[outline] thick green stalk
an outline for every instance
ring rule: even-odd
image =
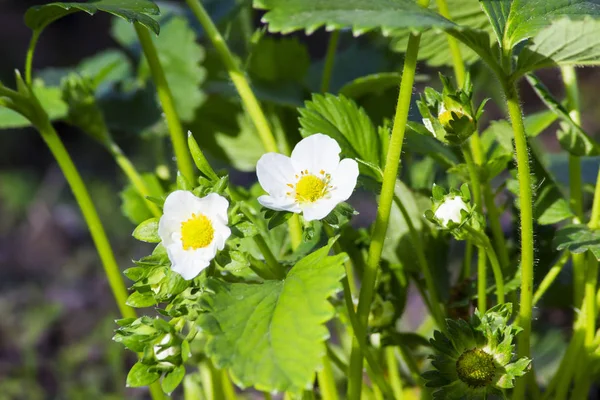
[[[515,140],[519,188],[521,247],[521,294],[519,312],[519,320],[523,330],[518,336],[518,357],[530,357],[531,320],[532,318],[533,296],[534,239],[533,232],[533,201],[527,141],[523,121],[523,117],[519,101],[519,97],[516,85],[512,83],[504,87],[509,115],[511,119]],[[515,386],[514,400],[524,399],[525,391],[525,379],[518,379]]]
[[[362,286],[360,292],[357,316],[359,325],[366,327],[371,304],[373,298],[375,283],[389,221],[390,212],[393,200],[406,124],[408,117],[415,74],[420,40],[420,34],[412,34],[409,39],[405,57],[405,61],[394,123],[385,165],[382,189],[368,255],[368,260],[363,276]],[[359,347],[353,346],[351,356],[349,376],[348,397],[351,400],[359,399],[362,385],[363,357]]]
[[[224,397],[225,400],[236,400],[237,398],[236,392],[228,372],[227,369],[223,369],[220,371],[221,375],[221,381],[223,389]]]
[[[28,85],[32,85],[32,66],[35,48],[37,44],[41,31],[39,30],[34,30],[29,44],[26,56],[25,71],[25,80]]]
[[[390,379],[392,388],[394,393],[394,399],[399,400],[403,399],[403,391],[402,382],[398,368],[398,362],[396,358],[395,351],[395,347],[389,346],[384,348],[387,367],[388,375]]]
[[[135,310],[126,304],[128,294],[110,244],[107,237],[94,205],[84,183],[67,151],[51,123],[48,121],[36,127],[57,161],[73,193],[88,226],[105,271],[110,286],[121,313],[124,318],[135,318],[136,314]]]
[[[465,81],[466,72],[464,62],[461,53],[458,41],[453,37],[448,35],[447,37],[448,43],[453,63],[454,72],[458,87],[462,87]],[[437,5],[439,13],[447,19],[451,20],[451,18],[446,0],[436,0]]]
[[[136,190],[145,201],[146,205],[154,217],[160,217],[162,213],[158,206],[151,201],[147,200],[147,199],[151,194],[146,184],[134,166],[116,143],[111,142],[107,144],[108,151],[114,156],[116,162],[120,167]]]
[[[412,245],[415,251],[416,257],[425,278],[428,294],[428,298],[424,296],[424,300],[429,306],[430,311],[439,329],[443,330],[445,325],[444,322],[444,311],[439,300],[432,272],[427,259],[421,238],[414,226],[406,208],[399,197],[394,194],[394,201],[400,210],[402,214],[409,231],[409,236]]]
[[[265,149],[269,152],[277,152],[278,149],[275,138],[263,111],[237,61],[232,54],[225,41],[206,11],[202,3],[198,0],[186,0],[188,5],[204,29],[208,38],[210,39],[221,58],[239,94],[246,109],[256,128]]]
[[[303,240],[303,232],[299,215],[298,214],[294,214],[289,218],[288,223],[290,239],[292,250],[296,250],[299,247]]]
[[[336,386],[332,368],[330,359],[326,354],[322,359],[323,366],[322,370],[317,372],[317,379],[319,386],[322,400],[337,400],[339,399]]]
[[[321,84],[321,92],[324,93],[328,91],[332,74],[335,59],[335,55],[340,35],[340,31],[335,30],[331,33],[329,41],[323,70],[323,74]]]
[[[149,33],[148,29],[138,23],[134,23],[135,29],[150,70],[167,123],[176,159],[178,169],[182,174],[190,183],[195,182],[195,175],[192,160],[187,145],[187,139],[176,111],[173,97],[170,89],[155,46]]]

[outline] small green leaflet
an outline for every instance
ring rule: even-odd
[[[589,18],[575,21],[565,18],[556,21],[542,30],[530,40],[529,45],[522,50],[518,56],[516,76],[523,75],[530,71],[561,65],[600,65],[600,20]]]
[[[506,23],[509,16],[511,7],[513,0],[480,0],[479,2],[483,10],[488,17],[490,23],[499,42],[502,43]]]
[[[25,22],[28,27],[35,31],[40,31],[53,22],[69,14],[79,11],[84,11],[91,15],[95,14],[98,11],[103,11],[124,19],[132,23],[137,22],[151,30],[158,35],[160,31],[160,27],[157,21],[148,15],[159,15],[159,8],[155,3],[149,0],[94,0],[86,3],[66,2],[58,2],[29,8],[25,15]]]
[[[562,148],[575,156],[595,156],[600,154],[600,147],[597,142],[588,135],[570,116],[568,111],[560,102],[555,99],[543,83],[535,76],[529,74],[527,79],[536,93],[545,104],[552,111],[567,125],[567,129],[559,131],[558,138]]]
[[[208,312],[200,315],[197,322],[208,335],[205,351],[219,368],[229,368],[233,379],[241,387],[255,386],[258,390],[300,392],[313,382],[315,371],[319,368],[322,357],[327,353],[323,342],[330,336],[324,324],[334,316],[334,307],[326,300],[340,288],[339,280],[345,275],[343,264],[347,258],[345,254],[327,256],[333,243],[303,258],[293,267],[283,281],[266,281],[262,284],[230,283],[215,279],[208,280],[208,292],[202,297]]]
[[[561,251],[566,249],[572,253],[578,254],[583,253],[589,250],[593,254],[596,259],[600,260],[600,231],[591,230],[585,225],[569,225],[562,228],[557,231],[554,240],[554,245],[557,246],[557,250]]]
[[[376,130],[365,110],[361,108],[353,101],[341,95],[339,96],[314,94],[311,101],[307,101],[304,108],[299,109],[300,116],[299,120],[301,127],[300,134],[305,137],[318,133],[325,134],[335,139],[342,149],[343,156],[362,160],[378,166],[383,165],[380,156],[380,141]],[[372,170],[361,165],[361,172],[379,178]]]
[[[262,21],[268,23],[270,32],[288,33],[299,30],[305,30],[309,34],[324,25],[328,31],[350,27],[356,36],[381,27],[385,35],[396,29],[409,28],[420,31],[435,27],[442,28],[454,27],[456,25],[436,13],[420,6],[413,0],[282,0],[254,0],[254,7],[269,10],[263,17]]]

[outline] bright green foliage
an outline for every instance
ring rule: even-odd
[[[198,317],[198,325],[209,334],[205,350],[218,367],[229,369],[235,382],[242,387],[253,386],[260,390],[294,391],[299,392],[312,385],[315,371],[320,367],[321,359],[325,353],[324,342],[330,335],[323,324],[334,316],[334,309],[326,299],[340,289],[339,281],[344,275],[343,265],[347,255],[327,256],[332,243],[298,261],[283,281],[267,281],[261,284],[229,283],[214,279],[208,281],[208,291],[203,298],[208,312]]]
[[[189,121],[193,119],[195,110],[204,102],[205,96],[200,87],[206,76],[206,71],[200,64],[205,58],[204,48],[196,42],[196,34],[183,17],[172,17],[163,23],[160,36],[153,37],[169,86],[173,95],[177,112],[182,121]],[[132,27],[121,21],[116,20],[113,29],[113,35],[122,46],[133,48],[137,45],[137,39]],[[150,79],[150,70],[145,58],[141,63],[138,70],[140,78],[146,80]]]
[[[300,117],[299,121],[301,126],[300,134],[305,137],[318,133],[323,133],[335,139],[342,149],[342,156],[358,159],[377,166],[382,166],[383,159],[380,153],[380,139],[374,126],[365,111],[353,101],[341,95],[339,96],[314,94],[311,101],[307,101],[304,108],[299,109]],[[379,179],[379,175],[362,165],[360,170]]]
[[[305,30],[310,34],[323,25],[329,30],[351,27],[355,34],[361,34],[379,28],[388,33],[396,29],[407,28],[418,30],[424,30],[435,27],[442,28],[454,27],[454,24],[433,11],[420,7],[414,0],[371,0],[366,2],[361,0],[254,0],[254,7],[270,10],[262,19],[269,24],[269,31],[274,32],[288,33],[298,30]]]
[[[490,47],[490,41],[489,36],[492,32],[489,22],[477,1],[453,0],[447,0],[450,15],[453,22],[462,27],[469,27],[475,35],[476,30],[481,31],[476,34],[482,37],[483,48]],[[432,66],[451,65],[452,61],[451,54],[448,50],[448,43],[447,36],[439,33],[439,31],[432,30],[424,32],[421,37],[419,52],[419,59]],[[393,32],[392,50],[400,52],[404,52],[406,49],[409,35],[411,31],[407,29]],[[459,42],[461,54],[465,62],[471,64],[475,62],[479,59],[476,53],[469,46]],[[432,0],[430,9],[437,10],[436,2]]]
[[[595,156],[600,154],[600,147],[596,141],[592,138],[582,129],[580,125],[573,121],[568,111],[559,101],[555,99],[546,87],[538,78],[533,75],[528,75],[527,78],[529,82],[542,101],[548,106],[548,108],[564,122],[566,126],[562,129],[558,131],[558,139],[563,149],[576,156]]]
[[[553,242],[557,249],[557,250],[561,251],[566,249],[572,253],[578,254],[583,253],[589,250],[599,261],[600,259],[600,231],[590,230],[586,225],[569,225],[562,228],[557,231]]]
[[[565,18],[554,22],[539,32],[530,40],[530,44],[519,54],[516,74],[521,75],[533,70],[560,65],[598,65],[600,61],[600,20],[589,18],[573,21]]]
[[[69,108],[62,99],[62,94],[60,88],[54,87],[46,87],[42,81],[36,80],[33,85],[33,91],[51,120],[61,119],[65,117]],[[30,126],[31,122],[20,114],[8,108],[0,107],[0,129],[18,128]]]
[[[513,0],[479,0],[481,7],[488,17],[494,32],[499,42],[501,43],[504,35],[504,31],[510,11]]]
[[[106,12],[124,19],[130,22],[137,22],[152,30],[158,35],[160,31],[160,27],[157,21],[148,15],[159,15],[159,8],[151,0],[94,0],[87,3],[63,2],[52,3],[40,6],[31,7],[25,14],[25,23],[32,29],[38,31],[42,30],[51,23],[69,14],[79,11],[84,11],[91,15],[95,14],[98,11]]]
[[[477,400],[489,398],[490,395],[502,395],[502,390],[512,388],[514,384],[514,380],[527,372],[530,362],[527,358],[514,359],[514,338],[521,329],[508,323],[512,310],[512,305],[508,303],[493,307],[483,314],[477,310],[468,322],[464,320],[446,320],[446,333],[436,331],[431,342],[435,352],[431,357],[434,369],[423,374],[428,387],[439,388],[434,394],[434,398],[450,400],[468,399]]]
[[[158,218],[152,218],[143,222],[137,226],[133,233],[133,237],[134,237],[138,240],[150,243],[159,243],[161,239],[158,235]]]

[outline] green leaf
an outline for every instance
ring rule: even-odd
[[[267,82],[275,82],[279,83],[288,81],[297,82],[301,82],[304,78],[310,66],[310,56],[305,45],[295,38],[286,38],[276,39],[270,36],[263,36],[253,47],[248,62],[247,69],[251,76],[260,80]]]
[[[132,307],[139,308],[149,307],[153,306],[157,304],[157,302],[153,295],[153,292],[145,292],[143,293],[135,291],[126,299],[126,304]]]
[[[534,70],[562,65],[600,65],[600,20],[589,18],[575,21],[565,18],[554,22],[542,30],[530,40],[528,46],[523,49],[518,56],[516,76],[520,76]]]
[[[35,31],[43,30],[49,24],[69,14],[79,11],[84,11],[91,15],[95,14],[98,11],[103,11],[124,19],[131,23],[137,22],[151,30],[158,35],[160,31],[160,27],[157,21],[147,15],[155,15],[159,14],[159,9],[154,2],[147,0],[94,0],[87,3],[63,2],[59,2],[38,6],[34,6],[28,9],[25,15],[25,22],[28,27]]]
[[[490,35],[493,31],[489,22],[477,1],[453,0],[447,0],[450,16],[453,22],[462,27],[468,27],[474,32],[480,30],[484,45],[490,48]],[[452,65],[453,62],[451,53],[448,49],[448,43],[447,36],[439,33],[439,31],[432,30],[423,33],[421,37],[419,51],[419,60],[422,60],[431,66]],[[391,46],[392,50],[404,53],[407,47],[408,40],[411,30],[405,29],[393,33],[393,37]],[[469,45],[461,42],[459,44],[462,58],[468,65],[477,62],[479,58],[476,52],[472,50]],[[437,5],[432,0],[430,9],[437,10]]]
[[[382,93],[388,89],[398,87],[401,80],[401,74],[397,72],[382,72],[360,77],[344,85],[339,91],[340,94],[355,100],[367,94],[376,93]]]
[[[551,110],[563,121],[568,125],[568,129],[559,131],[558,137],[561,147],[573,155],[578,156],[595,156],[600,154],[600,147],[597,142],[592,139],[571,117],[567,109],[559,102],[555,99],[543,83],[535,75],[528,75],[527,79],[537,94],[550,110]]]
[[[554,21],[563,17],[568,17],[572,19],[582,19],[586,16],[600,16],[600,3],[596,0],[513,0],[509,16],[506,23],[503,40],[504,47],[511,49],[520,42],[535,36],[539,32]]]
[[[208,280],[210,292],[203,296],[208,312],[199,316],[198,322],[208,335],[205,351],[219,368],[229,368],[234,381],[241,387],[254,386],[260,391],[288,391],[299,392],[311,385],[322,358],[326,353],[324,341],[330,336],[324,324],[334,316],[334,308],[326,299],[340,289],[339,281],[344,275],[343,264],[348,257],[344,254],[328,256],[332,243],[297,262],[283,281],[267,281],[262,284],[230,283],[215,279]]]
[[[68,110],[68,106],[62,99],[62,92],[60,88],[56,87],[46,87],[41,80],[35,80],[33,84],[33,91],[51,120],[63,119],[67,114]],[[26,127],[31,126],[30,121],[20,114],[15,111],[4,107],[0,107],[0,129],[6,129]]]
[[[205,58],[204,48],[196,42],[196,34],[184,17],[173,17],[163,24],[161,34],[153,39],[155,45],[171,91],[173,95],[176,109],[179,116],[183,121],[191,121],[194,117],[195,110],[205,101],[205,95],[200,88],[206,77],[206,71],[200,64]],[[134,28],[121,21],[115,21],[113,28],[113,35],[123,46],[132,48],[137,45],[137,38],[132,32]],[[145,80],[151,77],[150,68],[145,58],[139,68],[139,76]]]
[[[327,135],[335,139],[341,147],[343,156],[362,160],[380,166],[383,162],[380,157],[380,140],[375,128],[364,109],[359,107],[355,102],[341,95],[339,96],[314,94],[311,101],[307,101],[304,108],[299,109],[300,116],[299,120],[301,127],[300,134],[305,137],[318,133]],[[361,172],[379,179],[378,175],[370,169],[360,165]]]
[[[151,366],[137,362],[131,369],[128,374],[126,383],[127,387],[138,387],[147,386],[159,379],[160,375],[159,373],[150,370]]]
[[[481,7],[488,17],[489,20],[499,42],[502,43],[505,28],[513,0],[479,0]]]
[[[161,387],[165,393],[170,394],[177,388],[185,376],[185,366],[181,365],[176,367],[170,372],[166,374],[161,383]]]
[[[562,228],[557,231],[554,240],[554,244],[557,248],[557,250],[561,251],[566,249],[572,253],[578,254],[583,253],[589,250],[593,254],[596,259],[600,260],[600,231],[590,230],[586,225],[569,225]]]
[[[128,184],[120,193],[121,203],[121,212],[135,225],[137,225],[148,219],[154,217],[147,205],[147,200],[141,196],[132,184]],[[159,181],[155,174],[145,173],[142,177],[152,196],[157,198],[161,198],[163,194],[163,190]]]
[[[453,23],[434,12],[418,5],[412,0],[372,0],[368,1],[356,0],[254,0],[254,7],[269,10],[261,19],[268,24],[269,31],[273,32],[288,33],[298,30],[305,30],[310,34],[322,26],[329,30],[352,28],[355,35],[362,34],[380,27],[386,34],[395,29],[408,28],[421,31],[434,27],[454,27]]]
[[[151,243],[159,243],[161,240],[158,234],[158,230],[159,218],[150,218],[137,226],[133,233],[133,237],[141,241]]]

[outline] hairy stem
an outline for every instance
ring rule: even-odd
[[[521,246],[521,294],[519,312],[519,319],[523,331],[518,336],[518,357],[530,357],[531,321],[532,317],[533,295],[534,240],[533,231],[533,200],[530,171],[528,146],[523,122],[523,118],[518,93],[515,83],[504,86],[508,110],[514,131],[519,187]],[[514,400],[524,399],[525,391],[525,379],[518,379],[515,386]]]
[[[410,104],[416,68],[420,38],[420,34],[412,34],[409,39],[405,59],[404,69],[400,86],[399,96],[384,172],[383,183],[376,218],[372,235],[367,264],[363,276],[362,286],[360,292],[357,316],[359,325],[366,327],[374,291],[376,278],[389,221],[390,212],[394,195],[394,190],[399,167],[399,163]],[[362,383],[363,357],[359,347],[353,346],[350,363],[348,394],[348,399],[353,400],[360,398]]]
[[[176,159],[178,169],[189,182],[195,182],[195,176],[192,159],[187,146],[186,137],[180,120],[177,114],[172,93],[169,86],[155,46],[148,29],[138,23],[134,23],[135,29],[143,51],[149,66],[150,70],[167,123]]]

